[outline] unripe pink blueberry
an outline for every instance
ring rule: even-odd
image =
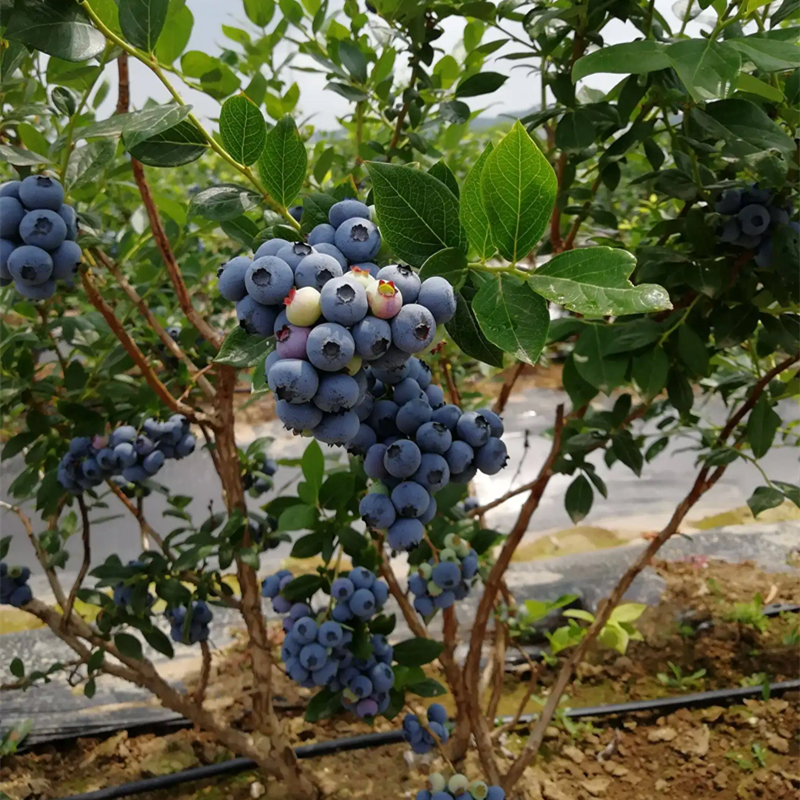
[[[361,268],[357,266],[352,266],[346,276],[361,284],[369,294],[370,290],[377,287],[378,283],[376,279],[370,274],[369,270]]]
[[[387,281],[381,280],[370,290],[368,290],[368,299],[370,307],[374,316],[383,319],[389,319],[394,317],[400,310],[403,304],[402,294],[392,281]]]
[[[302,327],[290,324],[286,324],[276,331],[276,351],[280,359],[306,359],[306,343],[311,330],[311,327]]]
[[[286,316],[289,323],[296,326],[305,327],[313,325],[319,318],[321,313],[320,304],[320,292],[312,287],[305,287],[298,289],[292,289],[284,302],[286,309]]]

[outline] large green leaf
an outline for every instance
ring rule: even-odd
[[[181,65],[184,75],[198,80],[200,89],[215,99],[220,100],[234,93],[240,86],[240,79],[230,68],[226,63],[201,51],[194,50],[186,52],[181,58]]]
[[[762,458],[769,450],[772,445],[775,435],[781,422],[781,418],[773,409],[766,397],[762,395],[757,402],[749,416],[747,426],[747,439],[751,446],[752,451],[755,458]]]
[[[488,215],[484,206],[481,190],[481,174],[488,158],[494,148],[490,141],[478,159],[473,165],[466,177],[460,199],[460,219],[469,239],[470,244],[475,250],[480,258],[484,260],[494,254],[495,248],[492,239]]]
[[[250,20],[252,22],[259,27],[266,27],[272,19],[275,9],[275,4],[274,0],[243,0],[245,13]]]
[[[753,63],[758,69],[768,72],[782,71],[800,67],[800,46],[792,42],[777,41],[773,39],[759,36],[740,37],[726,40],[727,45],[739,51],[744,59]]]
[[[167,18],[169,4],[169,0],[119,0],[119,23],[124,36],[132,44],[136,47],[147,52],[153,52]]]
[[[455,291],[460,290],[464,284],[469,273],[467,258],[462,250],[453,248],[440,251],[429,258],[424,264],[419,273],[419,277],[422,281],[434,276],[440,276],[449,281]]]
[[[214,362],[236,367],[248,367],[261,364],[274,347],[274,338],[265,339],[262,337],[249,334],[241,327],[237,327],[226,336],[219,351],[214,359]]]
[[[65,184],[70,188],[76,188],[97,180],[103,173],[106,167],[114,159],[116,148],[115,142],[102,139],[87,144],[74,150],[70,155],[65,175]]]
[[[455,175],[443,159],[436,162],[428,171],[433,177],[441,181],[454,195],[458,199],[460,191]]]
[[[417,637],[400,642],[394,646],[393,656],[396,663],[409,667],[421,666],[434,660],[440,655],[444,645],[431,639]]]
[[[259,204],[259,196],[248,188],[230,184],[221,184],[206,188],[193,196],[189,208],[189,214],[200,215],[208,219],[219,221],[227,220],[235,218],[247,211],[257,208]]]
[[[489,220],[494,244],[505,258],[514,263],[525,257],[539,240],[547,224],[556,198],[557,182],[554,170],[518,120],[511,130],[489,154],[481,174],[481,193]]]
[[[190,114],[193,106],[187,105],[181,106],[172,103],[127,113],[115,115],[78,130],[79,137],[88,139],[93,138],[123,136],[125,146],[128,150],[143,141],[179,123]]]
[[[733,89],[741,66],[741,57],[738,51],[722,43],[704,39],[692,39],[676,42],[668,46],[666,50],[671,65],[675,70],[694,100],[698,102],[727,97]]]
[[[305,146],[299,135],[293,118],[287,114],[279,120],[273,129],[268,132],[264,149],[258,161],[258,171],[260,178],[274,199],[284,206],[288,206],[296,197],[305,179],[307,163],[307,156]]]
[[[473,300],[473,308],[481,329],[490,341],[519,360],[534,365],[546,342],[549,323],[549,314],[545,300],[534,292],[527,283],[509,275],[505,274],[485,280]]]
[[[184,120],[176,125],[147,138],[129,150],[130,154],[139,161],[149,166],[158,167],[176,167],[196,160],[207,150],[207,143],[202,134],[194,124],[188,120]]]
[[[193,29],[194,17],[191,11],[185,4],[185,0],[171,0],[169,7],[165,24],[156,46],[156,56],[162,64],[172,64],[183,52],[188,44]]]
[[[761,486],[756,489],[748,500],[747,503],[755,518],[761,513],[766,510],[779,506],[785,499],[783,493],[774,487]]]
[[[554,257],[530,276],[529,281],[534,290],[548,299],[570,310],[588,317],[617,316],[652,312],[671,308],[669,294],[660,286],[654,284],[632,285],[628,279],[636,264],[635,256],[624,250],[606,247],[591,247],[562,253]]]
[[[614,328],[597,324],[587,326],[582,333],[573,352],[573,359],[578,374],[588,383],[607,394],[624,381],[628,363],[628,356],[609,356],[606,351],[612,345],[615,335]]]
[[[368,162],[367,167],[373,183],[373,194],[382,235],[397,257],[415,266],[419,266],[438,251],[447,248],[467,249],[467,239],[459,218],[458,201],[451,191],[438,179],[424,172],[409,167],[377,162]]]
[[[489,365],[499,368],[503,368],[503,352],[489,341],[481,330],[471,306],[471,301],[474,296],[474,289],[465,287],[463,291],[458,293],[456,297],[457,302],[455,316],[445,326],[448,333],[456,345],[460,348],[463,353]]]
[[[227,99],[222,106],[219,125],[223,144],[228,153],[238,162],[245,165],[249,165],[256,162],[264,149],[267,133],[264,119],[258,107],[247,98],[241,95]]]
[[[15,40],[55,57],[74,62],[85,61],[100,54],[106,46],[106,40],[102,33],[93,27],[76,3],[63,0],[24,0],[16,3],[3,36],[10,40]]]
[[[478,96],[491,93],[497,90],[504,84],[508,77],[499,73],[486,71],[482,71],[461,81],[456,88],[455,96],[461,98]]]
[[[594,493],[591,485],[585,476],[579,474],[573,481],[567,489],[565,496],[565,507],[573,523],[577,524],[587,516],[592,507]]]
[[[788,156],[794,151],[795,146],[792,138],[757,105],[749,101],[740,99],[728,99],[708,105],[704,111],[696,109],[692,112],[697,122],[710,133],[724,139],[732,153],[740,157],[760,153],[767,150],[776,149]]]
[[[598,73],[637,74],[666,69],[671,65],[663,44],[648,39],[603,47],[577,60],[572,71],[572,78],[574,82],[589,75]]]

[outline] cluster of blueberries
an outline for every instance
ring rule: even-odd
[[[71,440],[58,468],[58,480],[64,488],[76,494],[99,485],[111,478],[119,485],[142,482],[157,474],[168,458],[180,459],[194,452],[196,442],[195,437],[191,434],[188,419],[182,415],[174,415],[163,423],[151,417],[145,420],[140,431],[131,425],[123,425],[117,428],[107,437],[76,437]]]
[[[412,550],[423,539],[425,525],[436,514],[436,502],[433,496],[450,482],[468,483],[478,471],[494,476],[507,463],[507,448],[502,440],[503,424],[499,416],[487,409],[463,413],[457,406],[444,403],[440,387],[432,386],[423,389],[417,378],[406,376],[393,385],[393,399],[382,399],[375,402],[368,421],[378,440],[367,449],[364,463],[366,474],[377,482],[361,502],[360,511],[369,528],[388,531],[387,542],[393,550]]]
[[[414,609],[424,617],[430,617],[439,609],[446,609],[452,606],[455,601],[466,598],[478,572],[479,563],[477,554],[462,537],[450,533],[444,539],[445,548],[438,552],[438,562],[435,557],[420,565],[409,577],[409,587],[414,596]]]
[[[278,466],[274,459],[268,457],[265,452],[260,452],[255,457],[255,471],[262,474],[253,476],[251,469],[246,470],[243,475],[243,485],[252,497],[257,497],[272,489],[273,484],[270,478],[276,474]]]
[[[286,634],[281,653],[287,675],[304,688],[325,687],[334,692],[342,691],[343,705],[362,718],[374,716],[388,709],[390,689],[394,686],[394,673],[391,667],[392,649],[383,635],[375,634],[370,639],[372,654],[367,658],[355,657],[350,648],[353,640],[353,626],[365,623],[381,609],[388,597],[388,586],[367,569],[358,567],[333,581],[330,594],[336,602],[327,620],[328,612],[314,612],[307,603],[292,603],[279,593],[294,578],[290,570],[281,570],[265,578],[262,584],[262,595],[272,600],[273,609],[280,614],[287,614],[282,624]]]
[[[7,286],[13,282],[19,294],[27,299],[36,301],[48,299],[55,293],[55,280],[62,280],[71,285],[77,273],[82,257],[81,247],[77,244],[77,216],[73,208],[64,203],[64,189],[58,180],[44,175],[32,175],[21,181],[11,181],[0,186],[0,286]]]
[[[402,724],[403,732],[413,751],[418,754],[427,754],[437,745],[432,733],[438,738],[440,743],[444,744],[449,738],[449,722],[446,709],[440,704],[435,703],[427,708],[427,726],[423,727],[416,714],[409,714],[404,717]]]
[[[171,627],[170,635],[174,642],[191,645],[207,641],[209,636],[209,627],[214,615],[207,603],[203,601],[195,601],[190,604],[188,609],[182,606],[171,609],[167,614]]]
[[[792,207],[785,208],[775,204],[773,195],[768,189],[759,189],[757,185],[753,185],[747,190],[736,188],[725,191],[717,200],[714,207],[716,212],[728,218],[719,227],[718,234],[719,240],[750,250],[756,250],[755,261],[762,269],[771,266],[772,258],[772,238],[776,226],[788,224],[800,234],[800,225],[795,221],[790,221]]]
[[[30,602],[33,598],[32,589],[27,583],[31,573],[29,567],[15,567],[9,568],[6,562],[0,562],[0,605],[8,605],[19,608]]]
[[[456,798],[463,800],[505,800],[505,793],[501,786],[489,785],[482,781],[470,781],[465,775],[458,773],[451,776],[449,780],[440,773],[432,773],[427,779],[427,788],[419,791],[416,796],[416,800],[452,800]]]

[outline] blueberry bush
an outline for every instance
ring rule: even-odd
[[[535,758],[577,664],[596,643],[625,653],[642,607],[619,603],[633,580],[734,461],[753,465],[752,513],[800,500],[790,475],[769,475],[760,462],[773,446],[797,446],[796,424],[782,417],[781,401],[798,395],[800,227],[796,219],[800,76],[798,3],[698,0],[665,12],[653,1],[355,2],[334,10],[323,0],[244,0],[219,55],[189,49],[194,5],[181,0],[17,0],[0,4],[0,172],[0,264],[3,460],[16,466],[2,509],[17,515],[55,602],[34,597],[29,566],[8,564],[9,537],[0,540],[0,601],[35,616],[76,653],[73,669],[89,697],[104,674],[137,684],[305,799],[321,794],[295,755],[272,699],[275,669],[309,691],[308,722],[337,714],[396,720],[413,752],[441,751],[449,772],[431,774],[419,800],[512,797]],[[516,604],[503,577],[553,475],[573,476],[563,503],[575,523],[608,491],[596,463],[640,475],[680,441],[696,452],[695,482],[672,516],[594,615],[570,607],[573,598]],[[477,472],[495,476],[508,462],[501,412],[524,366],[560,359],[569,403],[553,409],[552,444],[536,478],[481,506],[467,489]],[[541,714],[511,765],[496,750],[503,652],[555,608],[568,622],[550,634],[552,686]],[[251,733],[223,723],[204,704],[216,610],[242,617],[254,675]],[[268,440],[237,447],[233,424],[244,393],[247,405],[271,403],[288,433],[308,437],[296,488],[278,487]],[[220,479],[222,505],[195,522],[188,496],[172,494],[154,478],[168,460],[188,458],[195,449],[206,453]],[[294,59],[346,102],[339,135],[327,135],[300,117],[301,89],[285,77]],[[91,540],[121,510],[139,523],[143,548],[137,560],[92,563]],[[171,658],[174,643],[199,647],[204,662],[198,692],[190,699],[163,680],[143,646]],[[515,68],[526,70],[531,108],[485,127],[477,119]],[[260,572],[262,554],[287,542],[309,569]],[[483,514],[519,495],[524,501],[510,530],[487,529]],[[220,104],[212,123],[201,122],[181,95],[183,84]],[[162,88],[161,98],[132,108],[131,86],[146,69]],[[66,667],[28,674],[18,658],[9,667],[23,689]],[[496,399],[465,389],[465,377],[494,376]],[[166,497],[165,533],[147,515],[153,491]],[[471,743],[478,747],[483,777],[457,772]],[[451,693],[452,720],[438,702],[419,713],[412,701]],[[470,597],[470,625],[458,660],[459,612]],[[446,30],[462,35],[452,53],[436,43]],[[80,536],[81,563],[70,564],[66,541]],[[712,399],[727,409],[723,421],[703,412]],[[617,75],[604,92],[591,85],[596,74]],[[393,635],[400,615],[412,637]],[[267,627],[281,617],[279,646]]]

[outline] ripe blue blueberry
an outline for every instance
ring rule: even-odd
[[[43,175],[31,175],[23,180],[19,188],[19,200],[29,209],[48,209],[58,212],[64,200],[64,190],[62,186],[56,179]]]
[[[344,271],[348,269],[348,263],[347,259],[341,251],[334,244],[326,243],[321,243],[314,247],[315,251],[335,259],[342,269]]]
[[[352,411],[347,411],[337,414],[324,414],[321,423],[313,429],[313,435],[321,442],[332,445],[345,445],[357,435],[360,423],[356,414]]]
[[[221,295],[226,299],[232,302],[237,302],[243,299],[247,294],[247,288],[245,282],[245,277],[252,262],[244,256],[238,256],[225,263],[217,270],[218,288]]]
[[[45,209],[29,211],[23,218],[19,226],[19,233],[24,243],[50,251],[55,249],[65,240],[67,231],[65,222],[56,211]]]
[[[772,198],[772,192],[767,189],[760,189],[757,184],[753,184],[743,195],[742,201],[743,205],[754,204],[758,204],[765,205],[769,203]]]
[[[19,200],[19,190],[22,182],[17,180],[13,180],[3,183],[0,187],[0,198],[5,197],[12,197]]]
[[[304,646],[301,651],[299,659],[302,666],[306,669],[312,672],[323,667],[328,659],[327,651],[319,644],[314,642]]]
[[[377,611],[377,604],[373,593],[368,589],[357,589],[348,602],[349,607],[353,614],[362,620],[370,618]]]
[[[352,581],[346,577],[340,577],[334,581],[331,587],[331,594],[337,601],[344,601],[349,599],[355,591],[355,587]]]
[[[740,210],[742,201],[742,193],[741,189],[735,188],[723,192],[715,202],[714,208],[717,213],[728,215],[736,214]]]
[[[159,450],[155,450],[145,457],[142,462],[142,466],[149,475],[155,475],[161,468],[164,464],[166,459],[164,453]]]
[[[408,435],[413,435],[422,425],[431,420],[432,410],[427,399],[417,399],[404,404],[399,410],[397,415],[396,424],[400,431]]]
[[[452,562],[447,562],[441,561],[433,567],[432,579],[436,585],[443,589],[452,589],[460,583],[462,577],[461,570],[458,565]]]
[[[275,320],[278,313],[275,306],[266,306],[258,302],[248,295],[247,295],[236,303],[236,312],[240,327],[250,334],[269,338],[273,333]]]
[[[334,323],[323,323],[316,326],[312,331],[308,339],[307,348],[307,354],[310,362],[320,370],[335,372],[344,368],[353,357],[355,353],[355,343],[349,331],[341,325]]]
[[[335,244],[335,226],[326,223],[322,223],[315,226],[308,234],[308,243],[313,246],[323,243]]]
[[[335,605],[331,614],[333,619],[338,622],[343,623],[350,621],[353,617],[353,614],[346,602],[340,602]]]
[[[426,488],[429,492],[433,494],[444,488],[450,482],[450,470],[446,460],[443,456],[431,453],[424,453],[421,458],[421,464],[412,478],[417,482]]]
[[[722,242],[731,243],[735,242],[742,232],[738,220],[735,218],[730,218],[718,229],[717,234],[718,237]]]
[[[366,218],[355,217],[346,220],[337,228],[335,236],[335,246],[351,261],[358,262],[371,261],[377,254],[381,246],[381,237],[376,225]]]
[[[394,401],[401,406],[413,400],[420,399],[425,397],[424,391],[420,387],[417,381],[408,376],[395,385],[393,396]]]
[[[330,658],[322,667],[311,674],[312,679],[315,686],[325,686],[335,677],[339,669],[339,663]]]
[[[117,465],[121,470],[132,466],[137,463],[138,458],[137,454],[133,446],[130,442],[121,442],[115,446],[113,450]]]
[[[462,414],[461,409],[457,406],[450,404],[445,404],[433,410],[432,417],[432,421],[445,425],[451,432],[455,431],[457,423]]]
[[[388,496],[376,493],[368,493],[361,501],[359,505],[359,511],[365,523],[368,527],[380,530],[388,529],[394,523],[396,516],[395,508],[392,502]]]
[[[358,401],[358,385],[354,378],[344,374],[331,374],[321,376],[318,389],[313,399],[314,404],[324,412],[335,413],[353,408]]]
[[[391,346],[384,355],[374,361],[370,366],[372,374],[377,381],[390,386],[394,386],[409,376],[408,359],[408,355]]]
[[[436,515],[437,511],[437,504],[436,499],[432,496],[430,496],[430,501],[428,507],[424,513],[419,518],[419,520],[424,526],[431,522]]]
[[[332,279],[323,286],[320,297],[320,302],[322,314],[328,321],[349,327],[363,320],[368,313],[368,304],[366,291],[359,283],[345,276]]]
[[[292,635],[295,640],[304,645],[314,642],[317,638],[318,628],[317,624],[313,618],[309,616],[303,616],[296,620],[292,628]]]
[[[297,242],[283,246],[276,254],[276,256],[286,262],[294,272],[302,260],[313,253],[317,251],[308,244]]]
[[[493,436],[489,438],[486,444],[478,448],[475,452],[475,459],[474,464],[483,473],[489,475],[497,474],[506,465],[508,458],[506,444],[500,439]]]
[[[440,703],[432,703],[427,710],[427,716],[429,721],[438,723],[440,725],[445,725],[448,721],[448,715],[446,709]]]
[[[290,403],[305,403],[311,400],[317,392],[319,385],[318,372],[306,361],[295,359],[284,359],[276,362],[271,368],[267,376],[269,386],[279,400],[285,400]]]
[[[262,583],[261,593],[263,597],[272,599],[278,595],[279,585],[281,578],[278,574],[274,574],[265,578]]]
[[[292,243],[284,239],[276,238],[267,241],[260,245],[254,256],[254,260],[266,256],[276,256],[280,250],[287,246],[291,246]]]
[[[334,204],[329,211],[328,215],[330,223],[333,228],[337,228],[347,220],[354,217],[369,219],[370,215],[369,209],[365,204],[358,201],[353,198],[347,198]]]
[[[754,259],[758,266],[763,268],[767,268],[771,266],[773,249],[772,242],[772,237],[764,239],[761,243]]]
[[[450,479],[450,483],[467,484],[473,479],[477,473],[477,467],[473,464],[464,471],[459,473],[455,473],[451,472]]]
[[[311,327],[305,327],[297,326],[287,323],[283,326],[275,331],[276,344],[274,353],[276,354],[275,360],[280,359],[299,359],[306,360],[307,356],[306,348],[308,337],[311,331]],[[265,369],[268,371],[265,362]]]
[[[422,452],[436,453],[442,455],[448,451],[452,444],[452,435],[450,431],[442,422],[430,421],[420,426],[416,432],[416,441]]]
[[[376,664],[371,669],[369,673],[369,677],[375,692],[387,692],[391,690],[394,684],[394,673],[390,666],[386,664]]]
[[[51,256],[44,250],[35,246],[23,245],[15,249],[9,257],[7,262],[8,270],[18,285],[32,286],[38,286],[50,280],[53,269]]]
[[[387,584],[382,581],[376,580],[372,586],[371,589],[379,607],[383,606],[388,599],[389,592]]]
[[[429,310],[433,316],[437,325],[447,323],[454,317],[456,309],[456,298],[452,287],[446,279],[437,276],[429,278],[422,282],[416,302]]]
[[[455,603],[455,593],[451,590],[445,590],[433,598],[435,607],[442,609],[450,608]]]
[[[412,357],[408,363],[410,372],[409,376],[414,378],[423,390],[427,388],[431,384],[432,378],[431,367],[425,362],[416,357]]]
[[[294,274],[290,266],[277,256],[265,256],[252,262],[245,275],[245,284],[249,296],[263,305],[276,305],[281,303],[292,289],[294,281]]]
[[[434,384],[430,384],[424,391],[431,408],[434,409],[441,408],[444,404],[444,394],[442,388]]]
[[[116,457],[113,449],[106,447],[97,452],[95,457],[102,470],[108,472],[116,467]]]
[[[370,315],[365,317],[355,324],[352,331],[357,354],[367,361],[372,361],[384,355],[388,350],[391,344],[391,328],[388,321]]]
[[[373,382],[369,389],[369,392],[372,397],[376,399],[383,397],[386,392],[386,388],[382,381],[378,380],[374,374],[374,370],[370,370],[370,374],[373,378]]]
[[[321,410],[311,403],[305,403],[297,404],[288,402],[280,399],[276,404],[276,412],[280,420],[287,429],[300,433],[314,429],[321,423],[323,414]]]
[[[388,529],[387,541],[390,547],[395,550],[408,550],[416,547],[423,538],[424,534],[424,528],[422,524],[418,519],[412,518],[401,518],[396,520],[394,524]]]
[[[396,316],[391,319],[392,340],[394,345],[403,352],[411,354],[423,351],[432,343],[436,332],[436,323],[430,311],[422,305],[411,303],[402,307]]]
[[[424,595],[420,595],[415,598],[414,603],[414,608],[421,616],[426,617],[432,615],[435,610],[433,599]]]
[[[445,458],[452,474],[462,473],[470,467],[474,460],[474,451],[472,447],[465,442],[460,440],[455,440],[445,454]]]
[[[18,293],[26,299],[36,302],[46,300],[54,295],[56,285],[54,279],[49,279],[42,283],[37,285],[30,285],[18,282],[15,283],[15,287]]]
[[[151,476],[144,470],[144,468],[138,465],[134,465],[123,470],[122,473],[123,477],[130,483],[140,483],[146,480]]]
[[[756,236],[761,234],[766,230],[770,223],[770,218],[769,211],[763,205],[757,204],[750,204],[741,209],[737,216],[743,233],[749,236]]]
[[[0,237],[8,239],[15,240],[19,238],[19,226],[26,214],[25,209],[19,200],[10,196],[2,196],[0,199]]]
[[[376,431],[379,438],[385,438],[397,433],[396,420],[399,409],[396,403],[390,400],[378,400],[374,405],[369,419],[369,423]]]
[[[486,444],[491,434],[491,427],[489,421],[479,412],[472,411],[462,415],[457,424],[456,431],[459,438],[465,441],[474,448],[476,448]]]
[[[491,436],[498,438],[502,437],[504,432],[504,425],[499,415],[487,408],[482,408],[477,411],[489,422]]]
[[[502,787],[496,785],[488,786],[488,790],[486,795],[485,800],[505,800],[506,795]]]
[[[410,267],[402,265],[389,265],[384,267],[378,272],[377,279],[392,282],[400,292],[402,296],[404,304],[412,304],[416,302],[421,286],[421,282],[418,276]]]
[[[387,449],[387,445],[378,443],[370,447],[364,459],[364,468],[367,475],[375,480],[381,480],[388,476],[384,463],[384,457]]]
[[[376,582],[375,574],[363,567],[355,567],[350,572],[348,576],[356,589],[371,589]]]
[[[361,422],[365,423],[368,419],[374,407],[374,399],[372,395],[367,392],[365,395],[354,408]]]
[[[399,515],[408,518],[419,518],[426,512],[430,502],[430,495],[424,487],[414,481],[404,481],[394,488],[391,495],[391,502]]]
[[[337,647],[341,644],[344,637],[344,632],[340,624],[334,621],[326,621],[320,625],[317,634],[317,639],[320,644],[327,648]]]
[[[8,269],[8,259],[15,249],[15,243],[8,239],[0,239],[0,280],[5,281],[7,286],[12,279],[12,276]]]
[[[64,221],[67,229],[67,239],[72,240],[76,240],[78,231],[77,228],[77,215],[73,207],[65,204],[62,204],[58,210],[58,213]]]
[[[467,581],[471,580],[478,573],[479,563],[477,553],[472,549],[469,554],[461,563],[461,570],[463,579]]]
[[[314,253],[302,259],[295,270],[295,285],[299,288],[309,286],[321,291],[326,284],[333,279],[343,275],[343,269],[337,260],[331,256],[323,253]]]
[[[402,439],[388,446],[384,458],[384,465],[390,476],[397,478],[408,478],[416,472],[421,462],[421,453],[419,447],[409,440]]]

